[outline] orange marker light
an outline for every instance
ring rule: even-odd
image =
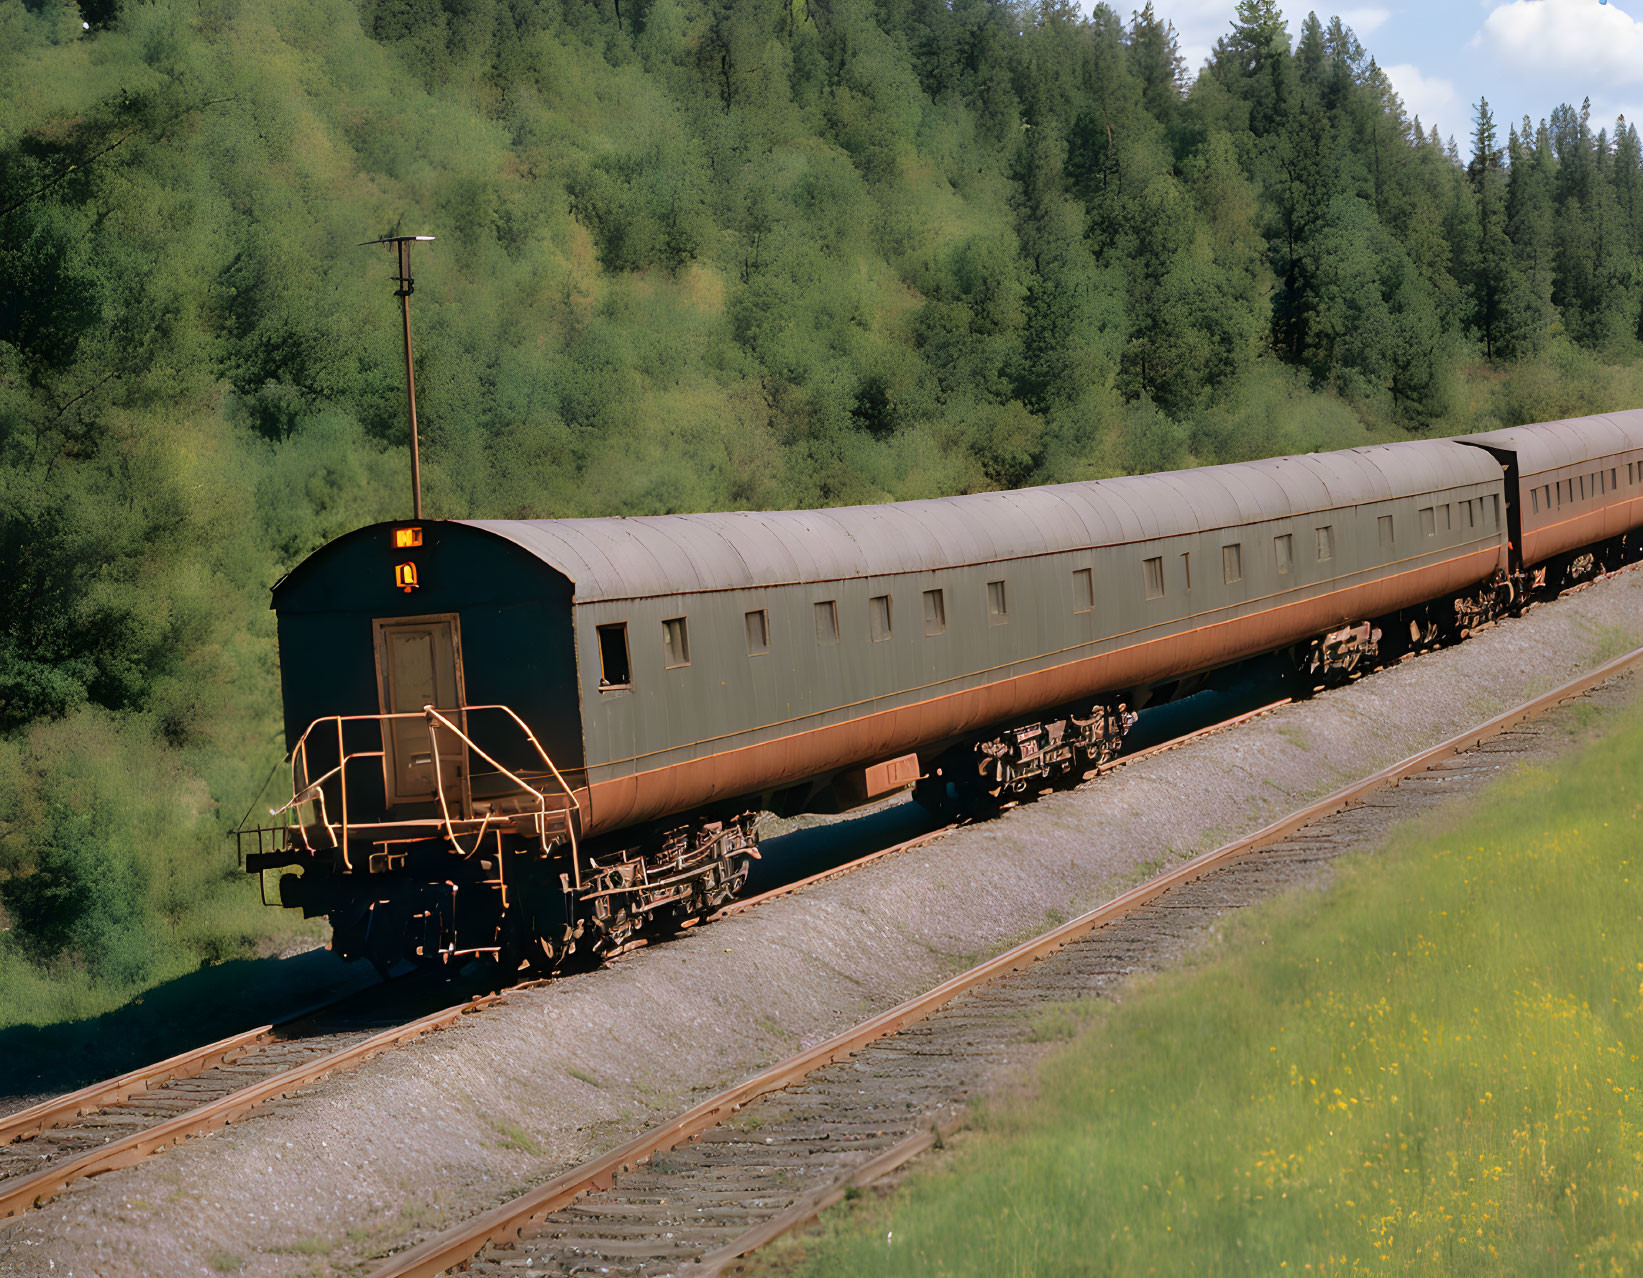
[[[394,530],[394,544],[396,548],[411,548],[420,547],[423,543],[421,527],[405,527]]]
[[[395,566],[395,579],[396,587],[408,593],[417,588],[419,584],[416,565],[412,563],[402,563]]]

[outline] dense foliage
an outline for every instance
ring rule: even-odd
[[[1243,0],[1206,68],[1190,83],[1163,17],[997,0],[83,0],[0,0],[0,888],[7,987],[47,970],[79,989],[127,989],[202,959],[255,947],[279,916],[254,914],[221,837],[280,754],[266,586],[336,533],[407,508],[402,370],[388,259],[356,243],[396,229],[439,236],[419,251],[415,315],[428,511],[435,516],[543,516],[875,501],[1248,457],[1592,411],[1631,396],[1643,287],[1639,141],[1630,125],[1609,136],[1568,106],[1499,140],[1483,107],[1470,165],[1404,114],[1386,78],[1343,24],[1309,18],[1293,40],[1269,0]]]

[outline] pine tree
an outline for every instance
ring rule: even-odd
[[[1173,23],[1161,20],[1155,15],[1152,0],[1148,0],[1142,9],[1134,13],[1125,39],[1130,65],[1141,84],[1143,105],[1157,119],[1167,122],[1180,107],[1186,78],[1185,62],[1179,51],[1177,34]]]
[[[1293,77],[1287,28],[1276,0],[1239,0],[1231,31],[1217,42],[1210,63],[1210,72],[1247,111],[1246,128],[1259,139],[1279,131],[1290,111]]]
[[[1478,230],[1471,286],[1473,301],[1473,322],[1481,336],[1486,358],[1492,362],[1496,357],[1504,299],[1516,289],[1507,223],[1502,154],[1493,117],[1486,99],[1481,98],[1476,111],[1472,159],[1467,170],[1475,202]]]

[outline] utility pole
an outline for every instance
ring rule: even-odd
[[[402,307],[406,376],[409,412],[413,501],[413,519],[422,520],[419,449],[409,299],[414,289],[411,267],[411,247],[416,242],[432,242],[435,236],[392,236],[363,243],[361,247],[379,244],[391,246],[397,250],[398,274],[394,278],[397,285],[395,296],[401,299]]]

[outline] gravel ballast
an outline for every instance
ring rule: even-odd
[[[810,1042],[818,1041],[1061,919],[1089,909],[1162,867],[1250,831],[1343,784],[1454,734],[1638,643],[1643,626],[1643,572],[1631,570],[1434,653],[1035,803],[623,959],[610,968],[512,994],[506,1003],[262,1110],[256,1116],[130,1169],[100,1177],[0,1230],[0,1274],[321,1273],[367,1269],[372,1258],[510,1196]]]

